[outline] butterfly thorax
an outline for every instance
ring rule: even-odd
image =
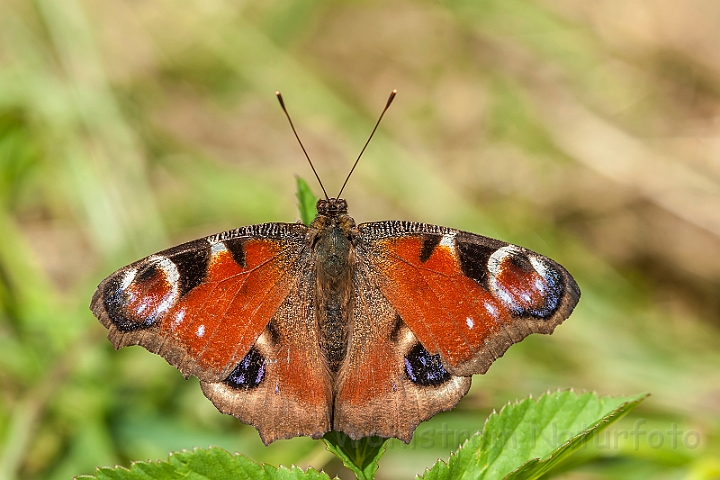
[[[326,200],[319,200],[317,206],[318,214],[310,226],[316,260],[316,316],[318,324],[320,346],[330,371],[336,373],[339,369],[346,354],[352,302],[352,278],[355,265],[352,242],[355,231],[355,222],[347,213],[347,203],[342,199],[331,198]]]

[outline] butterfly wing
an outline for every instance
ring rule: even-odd
[[[432,354],[440,354],[444,364],[453,374],[466,375],[482,373],[512,345],[532,333],[550,333],[569,316],[579,299],[580,291],[575,281],[564,268],[552,260],[524,248],[478,235],[437,226],[410,222],[378,222],[359,225],[360,237],[365,256],[378,274],[373,276],[380,289],[425,348]]]
[[[408,442],[416,425],[438,412],[452,408],[467,391],[473,374],[482,373],[512,345],[532,333],[551,333],[572,311],[580,298],[579,288],[568,272],[556,262],[523,248],[478,235],[431,225],[410,222],[388,221],[359,225],[356,247],[355,307],[350,348],[338,385],[335,403],[335,427],[355,437],[371,434],[397,437]],[[375,393],[363,392],[355,381],[364,378],[374,380],[365,382]],[[385,412],[375,400],[380,398],[390,407]],[[367,338],[380,339],[379,344],[368,345]],[[364,331],[383,330],[368,336]]]
[[[333,429],[344,432],[354,439],[375,435],[387,438],[394,437],[409,442],[417,425],[440,411],[449,410],[468,392],[472,378],[453,375],[444,370],[437,359],[430,356],[419,344],[417,339],[379,288],[375,279],[377,272],[368,264],[359,261],[353,280],[354,296],[351,337],[345,361],[337,377]],[[414,380],[408,376],[408,372],[414,373]]]
[[[307,245],[307,226],[275,223],[250,226],[193,241],[140,260],[114,273],[100,284],[92,300],[91,310],[109,330],[108,337],[116,348],[138,344],[162,356],[186,376],[195,375],[200,379],[204,393],[220,410],[256,427],[265,443],[298,435],[320,436],[330,428],[331,387],[318,345],[312,291],[308,286],[314,284],[314,259]]]

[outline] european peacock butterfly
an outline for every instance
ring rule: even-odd
[[[218,409],[256,427],[264,443],[297,436],[320,437],[330,430],[342,431],[354,439],[368,436],[395,437],[409,443],[416,425],[440,412],[453,408],[470,387],[472,375],[484,373],[509,347],[532,333],[550,333],[571,314],[581,295],[574,278],[559,264],[530,250],[483,236],[439,226],[405,221],[382,221],[356,225],[339,195],[318,200],[316,217],[308,227],[298,223],[271,223],[247,226],[195,240],[144,258],[113,273],[98,286],[90,307],[106,329],[115,348],[138,344],[162,356],[185,376],[198,376],[204,393]],[[392,92],[380,120],[396,95]]]

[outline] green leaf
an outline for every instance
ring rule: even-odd
[[[422,478],[429,480],[472,478],[477,479],[532,479],[540,477],[590,440],[611,423],[616,421],[646,398],[648,394],[626,397],[600,397],[594,393],[577,394],[571,390],[546,394],[536,400],[530,397],[514,404],[508,404],[498,413],[493,413],[488,419],[482,432],[472,437],[450,457],[447,463],[441,461],[435,464]]]
[[[286,468],[257,463],[243,455],[237,454],[233,455],[218,447],[212,447],[208,449],[196,449],[192,451],[175,452],[170,455],[168,461],[150,462],[136,462],[128,469],[123,467],[107,468],[98,468],[94,476],[77,477],[81,479],[114,480],[183,479],[203,480],[248,479],[266,479],[271,480],[278,479],[329,480],[328,476],[311,468],[305,471],[296,467]]]
[[[388,439],[375,436],[367,437],[357,440],[353,440],[344,433],[335,431],[330,431],[322,437],[327,446],[328,450],[338,457],[346,467],[355,473],[358,480],[369,480],[373,479],[378,467],[378,461],[384,453]]]
[[[296,177],[297,183],[297,197],[299,210],[302,222],[308,227],[317,214],[316,204],[317,199],[313,194],[306,182],[300,177]]]

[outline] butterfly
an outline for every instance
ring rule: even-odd
[[[354,439],[375,435],[409,442],[417,425],[442,411],[452,409],[470,388],[472,375],[484,373],[511,346],[532,333],[550,333],[571,314],[581,295],[578,286],[567,270],[554,261],[522,247],[472,233],[434,225],[405,221],[380,221],[356,225],[340,193],[319,200],[313,223],[270,223],[247,226],[202,238],[153,254],[116,271],[98,285],[90,309],[109,331],[108,337],[116,349],[137,344],[165,358],[186,377],[197,376],[203,392],[219,410],[255,427],[264,443],[297,436],[319,437],[331,430],[341,431]],[[296,136],[295,129],[278,91],[278,97]],[[380,120],[396,94],[392,92]]]

